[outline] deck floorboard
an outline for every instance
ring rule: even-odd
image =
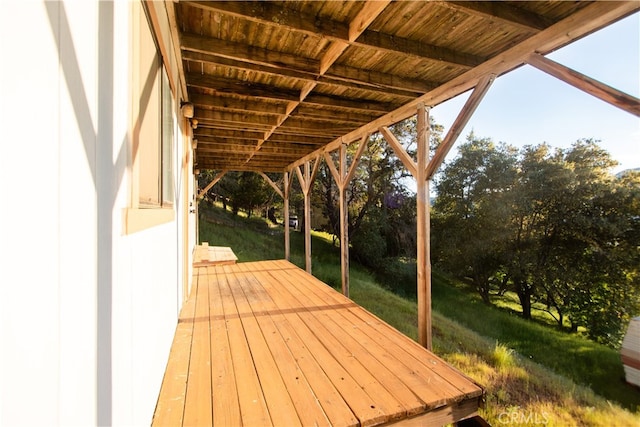
[[[280,260],[236,264],[195,266],[192,294],[182,309],[152,425],[290,426],[299,425],[366,426],[418,420],[428,422],[447,423],[476,414],[483,392],[481,387],[439,358],[339,293],[289,262]]]

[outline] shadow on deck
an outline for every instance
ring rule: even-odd
[[[474,417],[484,394],[482,388],[439,358],[339,293],[289,262],[281,260],[235,264],[195,266],[191,295],[182,309],[152,425],[221,425],[225,426],[314,425],[364,426],[399,422],[406,425],[442,425]]]

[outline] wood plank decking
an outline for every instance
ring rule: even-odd
[[[192,293],[182,309],[153,421],[154,426],[207,425],[234,426],[293,425],[316,425],[363,426],[399,422],[409,425],[440,425],[457,421],[475,414],[484,392],[479,386],[436,356],[328,286],[287,261],[263,261],[228,265],[195,267]]]
[[[207,242],[202,242],[202,244],[195,247],[194,254],[194,261],[193,263],[194,267],[198,267],[210,265],[215,265],[234,264],[237,262],[237,258],[230,247],[213,246],[209,246]]]

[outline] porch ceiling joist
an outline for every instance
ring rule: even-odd
[[[544,55],[639,10],[639,2],[576,2],[554,1],[501,2],[429,1],[266,1],[190,1],[166,2],[174,38],[179,41],[182,73],[188,101],[194,102],[197,125],[193,137],[248,142],[255,149],[249,152],[245,149],[230,161],[228,169],[256,170],[265,165],[260,148],[274,143],[301,155],[292,161],[287,155],[265,166],[290,171],[309,160],[335,150],[344,142],[351,143],[370,133],[415,114],[417,105],[435,106],[475,87],[481,79],[491,74],[499,76],[528,62],[531,55]],[[224,158],[208,164],[209,157],[200,157],[199,168],[224,168]],[[620,100],[623,95],[608,92]]]
[[[405,79],[379,72],[369,72],[353,67],[343,66],[323,75],[318,73],[296,68],[292,65],[285,67],[275,63],[258,63],[253,60],[246,60],[244,56],[226,57],[185,50],[183,54],[183,58],[190,61],[204,63],[238,70],[259,72],[267,75],[288,77],[307,82],[316,82],[330,86],[363,90],[373,92],[394,93],[401,96],[417,96],[437,86],[436,82],[423,81],[414,79]],[[366,77],[362,77],[363,73],[367,73]],[[360,74],[361,78],[353,77]]]
[[[640,2],[594,2],[559,22],[494,57],[480,65],[451,80],[426,94],[379,118],[362,127],[340,137],[318,150],[300,159],[288,166],[286,170],[292,170],[303,163],[308,159],[322,154],[326,151],[333,151],[339,148],[340,144],[353,142],[359,139],[364,134],[378,131],[380,128],[400,122],[415,114],[418,105],[422,104],[433,107],[443,102],[469,90],[476,86],[480,80],[491,74],[498,76],[508,72],[525,64],[532,54],[537,53],[541,55],[545,55],[567,44],[640,10]]]
[[[539,31],[544,29],[555,23],[552,19],[545,17],[509,3],[503,2],[479,1],[451,1],[446,3],[447,6],[459,10],[467,11],[471,13],[482,15],[495,20],[500,20],[527,30]]]
[[[211,2],[197,1],[188,3],[204,9],[217,11],[230,14],[262,24],[283,26],[293,31],[297,31],[307,34],[327,38],[333,41],[379,49],[446,63],[449,65],[469,68],[480,64],[485,59],[462,52],[458,52],[442,47],[373,31],[366,31],[364,27],[358,37],[354,36],[354,31],[351,26],[342,22],[330,20],[323,20],[318,23],[316,17],[287,9],[286,7],[267,2],[254,3],[250,2]]]

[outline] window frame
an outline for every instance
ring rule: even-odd
[[[163,56],[152,23],[147,5],[142,2],[131,2],[131,42],[130,59],[131,63],[130,84],[131,111],[130,136],[130,146],[131,150],[130,165],[131,190],[129,208],[124,209],[123,214],[124,234],[129,234],[175,220],[175,175],[176,171],[175,155],[178,136],[176,131],[179,127],[176,117],[176,103],[168,69],[163,62]],[[146,167],[150,161],[156,165],[148,168],[152,176],[144,175]],[[147,74],[142,70],[144,66],[142,54],[146,54]],[[149,140],[157,140],[157,145],[147,145]],[[151,115],[144,117],[148,109],[152,109]],[[146,90],[148,100],[142,100]],[[153,40],[153,51],[149,48]],[[147,150],[141,154],[141,148]],[[144,176],[146,182],[141,182]]]

